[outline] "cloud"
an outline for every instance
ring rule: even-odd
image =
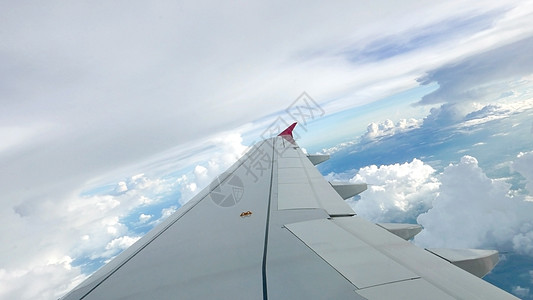
[[[513,295],[514,293],[516,296],[524,298],[529,296],[530,289],[525,287],[517,286],[516,286],[512,288]]]
[[[139,217],[139,222],[141,223],[145,223],[150,220],[153,216],[151,215],[144,214],[140,214]]]
[[[121,236],[110,241],[105,247],[106,251],[100,254],[100,257],[106,258],[110,258],[115,255],[119,253],[123,250],[128,248],[129,247],[138,240],[140,239],[140,237],[122,236]]]
[[[504,97],[497,99],[498,102],[494,102],[487,104],[483,102],[487,99],[477,99],[481,102],[473,102],[445,103],[438,107],[434,107],[430,109],[430,114],[424,118],[422,126],[426,128],[438,127],[455,126],[458,128],[466,128],[483,124],[489,122],[506,118],[529,109],[533,108],[533,104],[529,96],[529,89],[532,82],[531,77],[529,77],[512,82],[515,88],[513,92]],[[507,86],[506,90],[513,89],[513,87]]]
[[[439,183],[435,176],[435,170],[430,166],[415,158],[412,162],[402,164],[386,165],[378,167],[374,165],[362,168],[358,172],[350,181],[356,183],[365,183],[369,184],[368,190],[360,194],[360,199],[348,201],[356,213],[372,221],[377,222],[383,221],[392,222],[402,222],[414,220],[419,213],[427,210],[430,206],[438,191]]]
[[[437,174],[432,167],[417,159],[409,163],[377,166],[374,165],[362,168],[348,181],[357,183],[364,182],[369,184],[368,190],[348,202],[357,214],[375,222],[418,222],[425,229],[415,237],[415,243],[423,247],[464,248],[492,248],[507,251],[513,251],[519,254],[533,256],[533,223],[530,218],[533,213],[533,202],[527,201],[528,197],[522,193],[511,190],[511,185],[502,180],[488,178],[473,156],[463,156],[460,162],[446,167],[442,174]],[[533,182],[530,170],[533,169],[533,152],[519,154],[513,165],[520,165],[520,170],[525,170],[526,186]],[[349,173],[343,174],[330,173],[326,177],[330,180],[346,180]]]
[[[417,220],[425,229],[415,237],[415,243],[425,247],[470,248],[491,248],[513,250],[521,254],[533,255],[533,249],[529,246],[533,241],[533,224],[530,217],[533,213],[533,202],[524,201],[523,197],[510,193],[510,185],[502,181],[488,178],[474,157],[464,156],[459,163],[449,165],[440,177],[441,184],[436,198],[432,203],[432,208],[418,216]]]
[[[493,100],[499,98],[502,93],[502,87],[506,89],[509,87],[509,81],[529,75],[533,72],[533,62],[530,58],[530,51],[533,47],[533,38],[528,38],[476,55],[471,56],[455,64],[450,64],[430,72],[424,77],[419,80],[423,84],[427,84],[431,82],[437,82],[440,87],[435,91],[423,97],[419,104],[451,103],[479,101],[481,99],[488,99]]]
[[[0,213],[3,220],[11,225],[10,230],[4,230],[0,238],[2,244],[10,246],[3,247],[0,259],[0,297],[14,299],[55,299],[82,281],[87,274],[83,273],[88,264],[100,265],[103,259],[108,259],[132,244],[139,237],[131,235],[123,219],[137,208],[156,203],[170,191],[175,188],[175,182],[170,179],[152,179],[144,175],[140,174],[118,182],[116,186],[110,185],[83,192],[78,191],[58,199],[38,198],[23,202],[9,210],[1,210]],[[149,197],[153,201],[146,201]],[[146,220],[146,215],[141,219]]]
[[[479,110],[479,103],[504,99],[510,99],[515,100],[514,94],[523,81],[528,81],[533,71],[533,62],[530,58],[529,52],[533,47],[533,38],[529,37],[510,44],[489,50],[483,53],[469,56],[458,62],[448,64],[429,72],[419,80],[422,85],[437,82],[440,88],[424,97],[416,104],[423,105],[444,103],[439,107],[431,108],[431,113],[424,120],[425,126],[445,126],[472,119],[481,114],[491,113],[491,109],[501,110],[501,107],[487,106],[483,110]],[[517,93],[523,94],[522,90]]]
[[[477,34],[477,38],[458,44],[463,52],[485,47],[485,40],[506,44],[511,36],[527,34],[524,16],[498,23],[516,10],[529,11],[521,2],[459,3],[422,4],[418,1],[408,1],[396,6],[383,0],[367,6],[357,2],[346,2],[324,7],[317,2],[291,8],[286,3],[252,4],[237,8],[210,2],[210,11],[193,2],[178,4],[167,1],[151,6],[138,3],[124,7],[102,4],[94,7],[79,3],[60,5],[52,0],[36,9],[19,3],[4,4],[1,15],[5,27],[0,61],[5,104],[0,114],[1,128],[38,127],[42,124],[51,124],[51,128],[32,140],[33,134],[22,134],[30,143],[15,142],[24,148],[1,159],[5,173],[22,175],[1,177],[0,188],[12,199],[25,199],[36,195],[66,192],[64,186],[78,186],[93,178],[129,165],[190,141],[200,143],[202,138],[276,114],[288,106],[295,96],[307,89],[320,102],[331,102],[330,113],[379,99],[387,94],[415,86],[414,79],[428,68],[456,58],[459,54],[447,47],[435,61],[436,45],[449,45]],[[389,49],[404,45],[407,38],[409,51],[382,62],[355,63],[346,59],[346,49],[363,44],[375,56],[374,48]],[[491,29],[493,34],[483,37],[477,33]],[[27,181],[32,182],[32,190],[28,192]],[[20,27],[20,19],[28,20]],[[277,21],[271,22],[273,14]]]
[[[361,145],[378,141],[384,138],[394,136],[395,134],[404,133],[418,128],[422,125],[422,121],[412,118],[407,119],[400,119],[396,124],[391,120],[388,119],[382,122],[372,122],[366,127],[366,132],[356,139],[338,144],[332,147],[322,149],[319,153],[324,154],[328,154],[330,155],[352,146],[357,145]]]
[[[194,167],[193,171],[181,176],[177,181],[180,185],[180,192],[181,196],[179,201],[182,206],[202,189],[208,185],[215,177],[224,171],[239,159],[245,153],[248,148],[243,144],[243,140],[239,133],[227,133],[211,140],[212,144],[214,145],[214,149],[210,154],[210,156],[207,161],[202,162]]]
[[[401,132],[405,132],[414,129],[419,128],[422,122],[415,119],[411,118],[409,119],[402,119],[395,124],[391,120],[387,120],[381,123],[370,123],[367,128],[367,132],[362,136],[362,141],[368,141],[378,139],[384,137],[393,135]]]
[[[533,151],[531,152],[523,152],[519,153],[517,157],[511,166],[515,171],[520,173],[526,180],[526,188],[529,192],[530,195],[533,195]]]
[[[33,299],[41,296],[45,299],[55,298],[69,290],[86,276],[81,272],[86,268],[92,271],[134,243],[140,236],[133,232],[135,226],[146,226],[145,231],[168,217],[178,209],[178,203],[182,204],[195,194],[223,169],[232,164],[246,149],[239,134],[235,133],[227,133],[209,141],[210,146],[207,151],[200,151],[189,157],[190,162],[199,162],[190,172],[175,170],[168,174],[156,172],[157,176],[153,176],[143,173],[137,173],[113,184],[106,183],[94,186],[82,192],[78,191],[67,197],[45,201],[41,198],[25,201],[14,207],[6,221],[10,220],[14,227],[10,234],[2,235],[3,244],[10,240],[17,246],[3,252],[7,255],[2,257],[2,282],[18,282],[20,288],[15,288],[16,284],[9,290],[0,285],[0,295],[8,295],[12,298],[23,299]],[[154,214],[146,213],[162,206],[168,207],[160,209],[161,217],[151,222]],[[45,281],[45,273],[57,273],[56,281]],[[37,248],[29,246],[39,239],[47,241]],[[69,257],[69,261],[61,261],[61,257]],[[60,260],[62,263],[46,263]]]
[[[69,257],[64,257],[54,262],[50,262],[30,268],[23,268],[10,270],[0,269],[0,298],[5,299],[39,299],[46,300],[58,298],[83,281],[87,276],[82,274],[80,268],[72,267],[72,259]]]
[[[175,212],[177,211],[177,207],[176,206],[172,206],[168,208],[162,210],[162,218],[165,218],[171,215]]]
[[[352,141],[348,142],[344,142],[336,145],[332,147],[327,148],[323,148],[319,153],[321,154],[325,154],[330,155],[341,150],[356,144],[358,142],[356,141]]]
[[[1,152],[15,151],[26,145],[30,144],[35,143],[36,140],[41,140],[44,135],[54,135],[54,130],[58,130],[58,128],[54,128],[53,124],[42,123],[20,124],[8,126],[3,126],[0,122],[0,139],[2,140],[2,144],[0,146],[0,154],[6,154]]]
[[[444,127],[453,124],[455,124],[463,120],[465,113],[457,104],[444,104],[439,107],[431,108],[430,110],[430,114],[424,118],[423,122],[424,126],[429,128],[434,127]]]
[[[384,37],[371,42],[363,48],[358,51],[352,51],[347,53],[352,61],[380,61],[417,50],[423,47],[428,47],[443,40],[449,40],[455,38],[460,34],[462,35],[471,32],[472,34],[489,29],[493,26],[494,19],[498,19],[502,13],[502,9],[485,12],[477,15],[464,15],[458,16],[439,22],[427,26],[409,36],[395,35]]]

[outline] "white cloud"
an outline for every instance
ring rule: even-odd
[[[497,103],[492,103],[484,106],[474,103],[474,107],[480,108],[467,114],[464,118],[464,122],[457,125],[457,128],[465,128],[480,125],[489,122],[502,119],[507,118],[514,114],[520,113],[526,110],[533,108],[533,101],[529,98],[526,100],[520,100],[512,98],[514,99],[501,100]],[[516,96],[522,96],[525,92],[518,93],[517,91]],[[516,127],[519,124],[515,124]]]
[[[359,141],[357,140],[354,141],[344,142],[329,148],[325,148],[319,153],[331,155],[332,154],[346,148],[356,144]]]
[[[477,160],[470,156],[464,156],[458,164],[452,164],[446,168],[440,178],[441,184],[438,195],[432,204],[432,208],[427,212],[420,215],[417,220],[425,229],[415,237],[415,243],[425,247],[472,248],[487,248],[512,249],[522,254],[533,255],[533,250],[530,246],[533,241],[533,224],[530,219],[533,212],[533,203],[524,201],[523,197],[515,196],[510,192],[510,185],[502,181],[488,178],[478,164]]]
[[[141,223],[145,223],[150,220],[153,216],[152,215],[144,214],[140,214],[139,217],[139,222]]]
[[[428,209],[436,195],[439,187],[439,183],[435,176],[435,170],[430,166],[415,158],[412,162],[402,164],[386,165],[378,167],[374,165],[362,168],[359,171],[354,177],[350,179],[350,182],[361,183],[363,182],[369,184],[368,190],[360,194],[361,199],[356,201],[349,202],[356,213],[368,219],[376,222],[380,221],[399,222],[415,218],[419,213]]]
[[[530,290],[529,288],[525,287],[518,286],[514,286],[512,289],[513,294],[514,294],[519,297],[525,297],[529,296]]]
[[[45,300],[56,299],[60,297],[85,279],[87,275],[81,274],[80,268],[71,266],[72,259],[65,257],[64,259],[53,262],[45,263],[28,268],[7,270],[5,269],[0,269],[0,298],[5,299],[28,299]]]
[[[519,153],[517,157],[511,166],[514,170],[518,172],[525,177],[526,181],[526,188],[529,192],[529,194],[533,196],[533,151],[524,153],[523,152]]]
[[[193,171],[178,178],[177,182],[180,186],[181,197],[179,200],[180,204],[182,205],[188,201],[200,190],[204,188],[217,176],[224,171],[240,158],[246,151],[247,147],[242,144],[243,140],[240,134],[236,133],[226,133],[218,137],[212,139],[211,142],[215,150],[211,151],[207,161],[202,162],[194,167]]]
[[[382,122],[376,123],[377,122],[372,122],[368,125],[365,133],[359,137],[351,141],[341,143],[329,148],[323,148],[320,153],[330,155],[341,150],[360,143],[368,142],[372,142],[378,140],[385,137],[389,137],[399,133],[403,133],[418,128],[422,125],[422,120],[418,120],[413,118],[407,119],[401,119],[395,123],[391,120],[388,119]]]
[[[514,251],[520,254],[533,255],[533,223],[530,218],[533,213],[533,202],[527,201],[528,197],[510,190],[510,185],[503,181],[488,178],[474,157],[464,155],[459,163],[448,165],[442,174],[436,174],[433,168],[419,160],[415,159],[409,163],[378,166],[374,165],[362,168],[348,181],[357,183],[364,182],[369,184],[368,190],[360,194],[360,200],[347,200],[357,214],[375,222],[401,222],[417,220],[425,229],[415,237],[415,243],[425,247],[466,248],[493,248],[508,251]],[[533,169],[533,152],[519,154],[513,165],[519,165],[530,185],[532,174],[528,171]],[[336,174],[332,173],[325,177],[329,180],[346,180],[348,174]]]
[[[171,215],[177,211],[177,206],[173,206],[166,208],[162,209],[161,215],[162,214],[161,220],[163,220],[167,218]]]
[[[41,140],[44,135],[56,135],[58,129],[50,124],[20,124],[8,126],[1,126],[3,125],[0,121],[0,139],[2,142],[0,145],[0,153],[10,150],[11,151],[17,150],[20,147],[25,145],[34,143],[36,139],[37,140]]]
[[[72,266],[72,260],[85,261],[112,257],[139,238],[128,234],[129,229],[120,219],[129,215],[135,208],[159,201],[167,193],[175,188],[176,183],[171,178],[161,179],[153,179],[145,175],[139,174],[117,184],[114,190],[110,185],[104,193],[99,188],[92,192],[81,193],[77,191],[70,195],[65,195],[57,199],[39,198],[21,203],[11,211],[0,210],[1,218],[12,226],[9,231],[4,231],[0,237],[1,244],[10,246],[2,248],[0,279],[0,298],[13,299],[56,299],[82,280],[88,274],[82,274],[80,266]],[[146,222],[152,216],[141,214],[138,220]],[[125,184],[128,188],[124,189]]]
[[[118,183],[115,189],[115,192],[118,193],[122,193],[127,191],[128,189],[126,182],[122,181]]]
[[[373,140],[388,136],[391,136],[395,134],[408,131],[414,129],[419,128],[422,123],[422,121],[411,118],[412,119],[402,119],[395,124],[392,120],[387,120],[381,123],[373,123],[369,124],[367,128],[367,132],[363,135],[362,140]]]
[[[112,14],[119,6],[94,7],[76,3],[63,6],[51,1],[35,10],[18,3],[4,4],[1,11],[4,28],[1,60],[8,75],[2,85],[6,101],[1,113],[3,126],[10,128],[33,121],[43,124],[51,122],[64,130],[60,140],[47,134],[5,161],[4,170],[16,172],[25,176],[1,178],[2,189],[23,200],[26,181],[33,182],[33,191],[41,191],[56,182],[60,187],[81,185],[88,179],[131,164],[162,151],[269,116],[284,109],[295,96],[307,89],[318,100],[331,103],[329,113],[370,102],[417,85],[414,80],[425,72],[465,55],[512,41],[529,34],[529,6],[520,1],[479,3],[475,1],[422,4],[418,1],[408,1],[396,6],[386,1],[379,1],[371,5],[354,2],[339,3],[325,7],[316,3],[308,3],[293,10],[286,3],[252,4],[235,9],[216,3],[211,3],[212,10],[204,10],[194,3],[176,4],[164,1],[157,5],[148,7],[139,3],[120,8],[121,13]],[[48,176],[36,176],[34,168],[37,164]],[[416,37],[432,37],[431,42],[418,44]],[[371,61],[358,59],[364,55],[374,57]],[[21,19],[28,20],[25,26],[18,26]],[[277,22],[271,23],[271,15],[276,15]],[[99,22],[87,28],[97,18]],[[218,30],[212,31],[214,21]]]
[[[122,236],[121,236],[110,241],[105,247],[106,251],[100,254],[100,257],[107,258],[109,258],[115,255],[134,244],[136,241],[140,239],[140,237]]]

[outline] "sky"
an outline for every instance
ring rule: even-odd
[[[310,152],[327,151],[334,153],[343,147],[393,134],[405,134],[426,128],[463,128],[528,110],[533,68],[533,2],[527,1],[448,1],[441,3],[403,1],[401,5],[391,1],[353,2],[240,2],[108,1],[46,2],[0,2],[0,93],[2,104],[0,112],[0,217],[7,225],[0,229],[0,299],[56,299],[176,209],[245,152],[246,147],[259,140],[275,121],[291,122],[290,106],[308,95],[320,109],[320,119],[298,127],[299,144]],[[450,165],[429,164],[427,156],[409,161],[405,168],[412,170],[422,169],[424,188],[428,195],[447,185],[446,177],[461,168],[491,176],[480,158],[464,156]],[[509,150],[507,162],[514,161],[516,172],[531,156],[525,149],[522,155]],[[525,229],[512,242],[520,246],[533,238],[532,232]],[[446,213],[447,197],[442,192],[438,200]],[[419,220],[429,226],[431,210]],[[531,178],[527,168],[520,171],[524,179]],[[515,286],[517,292],[528,296],[523,286]],[[531,190],[531,180],[523,185]],[[505,193],[505,186],[495,190]]]

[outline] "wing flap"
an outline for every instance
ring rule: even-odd
[[[317,165],[321,163],[330,159],[330,155],[320,155],[314,154],[316,155],[309,155],[307,156],[310,161],[311,161],[313,165]]]
[[[287,229],[348,280],[357,288],[356,292],[369,299],[422,299],[429,294],[432,299],[516,299],[509,294],[457,267],[451,263],[423,249],[419,248],[379,226],[357,216],[326,219],[320,219],[284,225]],[[397,298],[400,294],[404,298]]]
[[[363,192],[367,189],[367,183],[357,184],[338,182],[330,182],[330,183],[335,190],[343,199],[347,199],[355,196]]]
[[[455,266],[451,263],[390,233],[385,229],[359,217],[356,216],[347,218],[337,218],[333,220],[336,224],[371,246],[377,251],[385,255],[413,272],[435,287],[457,299],[516,299],[515,297],[498,288]]]
[[[499,261],[498,251],[493,250],[471,249],[425,249],[428,251],[438,256],[443,258],[464,270],[468,271],[468,272],[481,278],[491,271]]]
[[[351,282],[355,286],[359,289],[380,285],[387,283],[414,279],[419,277],[414,273],[378,251],[370,245],[359,239],[340,227],[332,221],[327,219],[316,220],[285,225],[291,232]]]
[[[419,233],[421,232],[422,228],[422,226],[418,224],[393,223],[376,223],[376,225],[377,225],[384,228],[390,232],[406,240],[410,240],[411,239]]]

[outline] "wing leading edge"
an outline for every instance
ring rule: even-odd
[[[457,267],[449,261],[416,246],[391,232],[398,229],[391,225],[376,225],[357,216],[331,184],[326,181],[292,138],[293,124],[278,136],[264,141],[252,147],[242,158],[175,213],[61,299],[293,299],[443,299],[518,299],[504,291]]]

